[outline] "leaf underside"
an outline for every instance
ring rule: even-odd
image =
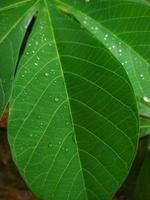
[[[36,8],[36,20],[29,37],[22,57],[20,61],[16,76],[13,85],[13,90],[10,102],[10,112],[8,133],[13,156],[22,176],[35,194],[42,200],[94,200],[92,199],[110,200],[125,179],[133,160],[137,143],[138,124],[135,100],[132,88],[125,71],[114,55],[113,56],[103,43],[92,36],[90,31],[84,28],[77,21],[56,9],[52,2],[45,0],[41,0]],[[26,5],[32,4],[31,8],[36,2],[30,1]],[[22,3],[19,9],[21,10],[26,4]],[[10,8],[12,15],[16,11]],[[28,14],[33,13],[32,8]]]

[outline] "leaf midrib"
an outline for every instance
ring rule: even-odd
[[[52,25],[51,27],[52,23],[52,22],[50,14],[48,7],[47,0],[44,0],[45,6],[47,10],[48,18],[48,19],[50,23],[51,30],[53,39],[54,40],[54,44],[56,51],[56,52],[58,59],[59,64],[62,77],[62,78],[64,82],[65,90],[68,103],[70,115],[73,127],[73,131],[75,136],[74,139],[75,137],[75,142],[77,146],[77,153],[79,161],[79,168],[82,169],[83,169],[81,163],[80,155],[79,153],[77,140],[76,136],[75,132],[76,133],[75,129],[74,124],[73,116],[72,115],[70,102],[67,89],[66,83],[63,70],[62,67],[62,65],[59,54],[57,44],[55,37],[54,29]],[[81,175],[82,173],[83,187],[86,188],[85,182],[84,180],[84,176],[82,172]],[[85,192],[86,198],[88,200],[87,192]],[[47,174],[46,178],[47,180],[48,175]],[[46,180],[44,181],[46,182]],[[48,173],[49,175],[49,172]]]
[[[8,9],[12,9],[18,7],[19,7],[27,3],[28,2],[33,1],[31,0],[25,0],[20,2],[19,2],[12,4],[11,4],[0,9],[0,12],[10,10]]]

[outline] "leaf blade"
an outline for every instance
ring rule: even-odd
[[[39,13],[28,42],[25,54],[21,61],[14,85],[13,94],[11,100],[9,126],[9,139],[15,161],[27,183],[40,199],[59,199],[63,198],[68,200],[101,198],[102,199],[110,199],[127,174],[134,156],[137,140],[137,111],[132,88],[124,71],[120,65],[110,56],[108,51],[102,46],[100,47],[92,37],[75,22],[64,16],[59,15],[51,3],[47,9],[47,1],[41,1]],[[122,96],[122,90],[127,92],[128,98]],[[120,148],[120,142],[123,142],[125,149]],[[132,126],[127,126],[129,122],[133,122]],[[118,82],[121,87],[116,89]],[[127,156],[125,150],[131,153]],[[119,118],[123,119],[118,123]],[[118,170],[116,172],[116,166],[118,166]],[[106,159],[109,155],[110,159]]]
[[[116,58],[124,67],[128,74],[131,82],[133,86],[136,96],[144,98],[145,97],[149,98],[150,96],[149,90],[150,82],[149,67],[150,65],[148,57],[149,47],[148,41],[149,31],[149,12],[150,7],[146,4],[142,4],[137,1],[117,1],[105,1],[99,2],[95,1],[89,2],[82,1],[78,2],[74,1],[71,5],[69,1],[66,0],[62,1],[56,1],[62,6],[69,12],[73,14],[88,31],[93,34],[94,37],[105,45]],[[145,34],[145,37],[141,38],[140,34]],[[143,49],[146,44],[147,49]],[[134,28],[133,28],[132,24],[135,24]],[[138,25],[136,24],[138,20]],[[137,43],[139,42],[141,46]],[[135,11],[138,10],[138,12]]]

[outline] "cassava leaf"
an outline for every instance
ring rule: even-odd
[[[28,40],[24,54],[20,62],[13,86],[13,93],[10,101],[9,136],[9,140],[12,151],[13,157],[22,175],[33,192],[42,200],[94,200],[92,199],[110,200],[125,178],[130,168],[136,149],[138,133],[138,126],[137,111],[134,94],[131,85],[125,72],[120,64],[100,42],[90,35],[88,31],[72,18],[56,10],[52,2],[47,0],[41,0],[39,4],[38,12],[34,26]]]
[[[150,50],[150,8],[146,1],[128,0],[130,1],[120,0],[108,0],[96,1],[98,0],[86,1],[83,0],[79,1],[75,0],[73,1],[67,0],[57,1],[59,3],[68,11],[66,12],[72,13],[75,17],[96,39],[102,42],[124,67],[127,72],[133,86],[135,93],[137,97],[148,98],[150,102],[150,60],[149,56]]]
[[[27,27],[32,17],[32,8],[34,1],[30,2],[20,2],[12,4],[9,4],[13,1],[0,1],[0,115],[2,114],[5,107],[8,102],[10,95],[12,86],[12,82],[14,78],[15,69],[18,58],[20,47]]]

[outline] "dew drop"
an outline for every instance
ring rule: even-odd
[[[66,148],[65,151],[68,152],[68,148]]]
[[[35,44],[38,45],[39,43],[40,42],[36,41]]]
[[[22,75],[23,79],[25,75],[23,73]]]
[[[85,0],[86,3],[90,2],[90,0]]]
[[[85,24],[87,24],[87,21],[85,20],[82,22]]]
[[[67,127],[70,123],[68,122],[66,122]]]
[[[54,100],[56,101],[54,102],[56,102],[60,101],[59,100],[58,96],[57,98],[56,96]]]
[[[38,65],[35,61],[34,65],[37,66]]]
[[[40,58],[41,57],[37,56],[37,60],[40,60]]]
[[[96,25],[95,30],[98,30],[98,27]]]
[[[144,98],[143,98],[146,103],[149,103],[150,102],[150,98],[149,98],[145,96]]]
[[[48,147],[51,148],[52,146],[51,142],[50,144],[49,142]]]
[[[58,144],[61,145],[61,141],[59,141]]]
[[[122,51],[122,49],[117,50],[121,53]]]
[[[45,76],[48,77],[49,75],[49,73],[45,73]]]

